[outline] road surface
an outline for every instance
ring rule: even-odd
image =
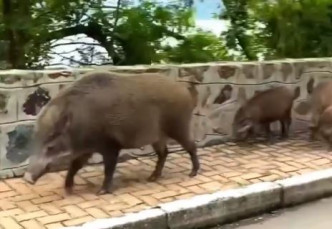
[[[292,208],[280,211],[273,214],[268,214],[260,216],[255,218],[242,221],[231,225],[221,226],[212,229],[332,229],[332,198],[328,199],[323,199],[318,201]]]

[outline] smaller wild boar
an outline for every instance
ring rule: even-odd
[[[271,142],[272,138],[270,128],[270,123],[276,121],[280,121],[281,125],[281,133],[282,137],[287,137],[291,123],[291,112],[293,103],[295,96],[295,91],[289,89],[283,86],[273,88],[260,92],[255,95],[250,99],[243,104],[237,111],[234,118],[233,125],[233,134],[236,140],[244,140],[248,138],[249,134],[253,133],[255,126],[264,126],[268,138]]]
[[[109,193],[116,165],[120,150],[136,148],[151,144],[156,152],[158,160],[154,171],[148,180],[153,181],[160,177],[168,154],[166,143],[167,138],[171,138],[177,141],[190,155],[192,166],[190,176],[196,176],[200,166],[196,151],[196,145],[190,133],[190,124],[194,106],[197,102],[193,88],[189,87],[156,73],[128,74],[122,74],[106,72],[91,72],[82,78],[63,90],[44,107],[38,116],[35,127],[35,153],[31,156],[29,165],[24,176],[27,181],[33,184],[44,174],[48,171],[51,164],[69,155],[71,162],[65,182],[65,189],[67,193],[71,193],[74,182],[74,176],[83,166],[94,152],[98,152],[103,156],[104,170],[104,182],[98,194]]]
[[[310,127],[311,133],[310,138],[313,140],[317,138],[322,139],[328,142],[332,143],[332,80],[327,82],[321,82],[314,88],[311,99],[311,120]]]
[[[321,114],[316,127],[314,128],[313,128],[315,132],[311,134],[314,134],[315,135],[311,137],[313,138],[317,138],[323,140],[328,146],[329,150],[332,150],[332,106],[329,106],[324,110],[322,114]]]

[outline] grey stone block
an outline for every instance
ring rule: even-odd
[[[170,229],[188,229],[205,227],[228,222],[259,213],[277,208],[281,202],[281,187],[276,184],[267,182],[248,186],[249,187],[219,192],[209,195],[203,195],[185,200],[181,200],[161,205],[161,209],[167,213],[168,225]]]
[[[0,173],[0,179],[12,178],[14,175],[13,171],[11,170],[13,169],[4,169],[6,170],[1,170]]]
[[[289,178],[276,182],[282,186],[283,190],[283,196],[282,203],[284,207],[302,203],[327,196],[332,194],[332,169],[328,169],[326,170],[318,171],[303,175],[293,177]]]
[[[166,214],[162,210],[158,209],[150,209],[135,213],[128,214],[122,217],[105,219],[99,219],[92,222],[85,223],[83,226],[75,227],[68,227],[74,229],[168,229],[167,225]]]
[[[24,172],[25,174],[26,168],[28,166],[23,166],[21,167],[20,167],[12,169],[13,172],[15,177],[18,177],[23,176]]]
[[[222,209],[219,209],[220,205],[222,205],[222,200],[215,197],[211,195],[200,195],[189,199],[181,200],[176,201],[165,204],[160,205],[161,209],[165,211],[167,215],[168,225],[170,229],[177,228],[192,228],[199,227],[216,224],[219,222],[220,215],[222,215]]]
[[[24,121],[26,122],[15,123],[3,125],[0,125],[0,170],[13,169],[21,167],[25,167],[28,163],[28,158],[30,155],[29,144],[31,143],[31,139],[33,128],[33,121]]]

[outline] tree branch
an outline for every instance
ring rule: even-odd
[[[64,56],[58,53],[54,53],[52,52],[51,54],[60,56],[60,57],[64,59],[69,60],[78,64],[83,65],[90,65],[84,62],[79,61],[69,57]]]
[[[107,51],[109,56],[113,59],[115,65],[121,59],[115,51],[114,48],[107,39],[109,34],[105,34],[101,25],[93,21],[89,21],[88,25],[78,25],[57,30],[49,33],[45,39],[46,43],[47,41],[58,40],[68,36],[71,36],[80,34],[84,34],[93,39],[99,42],[100,46],[104,47]],[[113,37],[117,36],[116,37],[115,39],[119,40],[123,38],[121,38],[115,34],[113,34]]]
[[[248,59],[249,60],[255,60],[257,59],[255,55],[250,49],[248,40],[248,36],[243,32],[247,29],[248,29],[248,14],[246,10],[248,3],[247,5],[247,0],[236,0],[238,1],[223,0],[224,5],[226,9],[228,18],[230,19],[232,27],[233,27],[236,39],[238,42],[244,54]]]
[[[113,48],[114,40],[115,35],[114,37],[114,35],[117,28],[117,24],[119,19],[119,14],[120,16],[119,12],[121,4],[121,0],[118,0],[117,3],[115,14],[115,19],[113,29],[113,33],[112,31],[113,37],[112,35],[110,42],[110,44]]]
[[[78,25],[57,30],[49,33],[47,37],[45,38],[45,42],[49,42],[54,40],[58,40],[68,36],[71,36],[80,34],[84,34],[89,37],[99,42],[100,46],[104,47],[113,61],[113,64],[116,65],[120,64],[124,60],[120,56],[114,49],[114,44],[113,44],[115,40],[125,46],[127,42],[127,40],[123,38],[113,31],[111,35],[111,40],[107,40],[110,35],[105,33],[102,26],[96,22],[92,20],[86,25]],[[179,34],[169,30],[168,29],[158,25],[156,25],[161,31],[164,35],[176,38],[182,40],[186,37]]]
[[[68,43],[63,43],[51,45],[51,48],[54,48],[59,46],[74,45],[85,45],[98,46],[102,46],[98,43],[94,43],[84,42],[70,42]]]

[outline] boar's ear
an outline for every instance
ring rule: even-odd
[[[250,129],[252,127],[250,126],[252,125],[248,124],[244,126],[237,131],[240,133],[244,132]]]
[[[70,114],[66,112],[67,113],[65,113],[61,115],[59,120],[56,126],[56,132],[59,133],[63,133],[67,131],[71,123],[71,114]]]
[[[323,131],[325,136],[331,136],[332,134],[332,128],[324,128]]]

